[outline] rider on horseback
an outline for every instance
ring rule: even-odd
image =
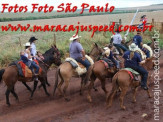
[[[148,49],[144,48],[146,47],[142,45],[144,45],[142,41],[141,32],[142,31],[137,31],[137,36],[136,34],[133,38],[133,43],[135,43],[146,55],[148,59],[150,57],[150,53]]]
[[[125,60],[125,67],[127,68],[131,68],[136,71],[142,75],[141,86],[144,90],[148,90],[147,84],[148,72],[149,71],[145,70],[142,66],[138,65],[141,64],[145,63],[145,59],[143,62],[140,56],[137,52],[134,52],[137,50],[138,46],[134,43],[132,43],[129,47],[129,51],[126,51],[123,57]]]
[[[121,44],[122,40],[122,36],[120,34],[119,30],[117,30],[115,35],[113,37],[113,44],[118,50],[121,56],[122,54],[120,50],[120,47],[124,52],[128,50],[125,46]]]
[[[21,52],[21,59],[23,62],[24,63],[29,67],[34,74],[35,76],[39,74],[39,66],[32,60],[33,56],[31,56],[30,47],[31,47],[29,42],[28,41],[25,45],[25,51],[23,52]],[[37,69],[35,70],[35,74],[33,70],[34,70],[33,68]]]
[[[118,61],[114,58],[112,50],[113,49],[113,45],[111,43],[109,46],[104,49],[106,49],[104,53],[105,53],[106,58],[107,58],[113,62],[116,66],[117,69],[120,69],[120,65]]]
[[[87,70],[87,72],[91,64],[90,63],[85,57],[85,52],[82,46],[83,45],[81,45],[79,40],[80,36],[76,35],[74,35],[69,39],[72,41],[69,47],[70,57],[74,59],[78,62],[79,62],[85,66]]]

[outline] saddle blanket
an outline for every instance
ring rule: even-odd
[[[127,71],[131,78],[137,81],[138,79],[139,81],[138,77],[140,74],[136,71],[131,68],[124,68],[120,70],[127,70]]]
[[[27,65],[24,64],[23,61],[19,61],[18,63],[21,67],[22,73],[23,71],[23,76],[25,77],[32,78],[33,74],[32,76],[33,73],[32,72]],[[39,72],[40,75],[42,73],[42,69],[40,67]],[[36,60],[34,60],[36,63],[38,66],[38,61]]]

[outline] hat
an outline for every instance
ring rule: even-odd
[[[110,54],[110,49],[108,48],[109,49],[105,50],[104,54],[108,57]]]
[[[79,36],[75,34],[69,39],[72,41],[81,37],[82,36]]]
[[[31,45],[28,41],[27,43],[23,45],[26,47],[32,46]]]
[[[131,51],[135,51],[139,48],[138,47],[135,43],[131,43],[133,44],[129,45],[129,50]]]
[[[140,17],[142,18],[147,17],[145,16],[147,15],[143,15],[143,16]]]
[[[29,40],[30,43],[36,40],[39,40],[37,38],[33,37],[32,36]]]

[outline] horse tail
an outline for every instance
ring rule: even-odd
[[[1,69],[0,72],[0,83],[2,81],[2,77],[5,71],[5,69]]]
[[[107,100],[106,98],[107,105],[109,101],[113,101],[111,100],[113,99],[115,94],[119,88],[118,77],[118,72],[117,75],[116,73],[112,79],[112,88],[111,92],[107,98]]]
[[[54,88],[53,95],[54,95],[58,85],[58,75],[62,76],[60,74],[60,68],[58,68],[55,75],[56,78]]]

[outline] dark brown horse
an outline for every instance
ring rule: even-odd
[[[26,83],[26,82],[30,82],[34,79],[30,78],[26,78],[19,76],[18,69],[15,65],[10,65],[12,66],[9,66],[3,70],[2,70],[3,72],[1,74],[3,80],[7,87],[6,94],[6,105],[7,103],[10,107],[10,104],[9,97],[10,91],[16,99],[17,101],[18,99],[18,97],[16,93],[15,92],[14,87],[16,82],[19,81],[21,81],[30,91],[30,89]],[[47,51],[42,55],[45,57],[44,64],[43,62],[39,62],[40,67],[42,68],[42,72],[39,76],[38,78],[42,85],[47,96],[48,95],[49,97],[49,93],[47,92],[45,83],[47,79],[47,72],[50,65],[51,67],[51,64],[55,63],[56,65],[60,65],[61,63],[61,59],[59,50],[55,47],[57,46],[53,46],[52,48]],[[31,94],[31,99],[33,96],[34,92],[36,89],[38,82],[39,81],[34,81],[34,86],[33,90]],[[0,80],[1,82],[1,78]]]
[[[126,107],[125,107],[123,102],[124,100],[124,96],[126,95],[126,91],[127,92],[129,87],[131,87],[133,90],[133,102],[136,102],[136,95],[137,89],[140,84],[140,82],[136,81],[133,80],[126,70],[121,70],[115,74],[112,80],[112,90],[109,96],[108,97],[106,103],[107,101],[107,107],[111,107],[113,99],[114,96],[117,90],[119,89],[121,90],[120,99],[119,97],[120,101],[120,106],[122,109],[126,109]],[[154,65],[152,61],[153,59],[153,57],[149,59],[147,59],[145,64],[143,64],[143,67],[149,70],[153,68]],[[149,97],[151,97],[149,90],[148,88],[147,92]]]
[[[69,62],[64,62],[64,63],[60,65],[56,73],[56,79],[54,89],[54,93],[53,93],[54,95],[57,87],[58,87],[58,92],[59,90],[60,95],[62,95],[66,101],[67,101],[71,100],[66,96],[66,91],[68,87],[70,79],[73,77],[79,77],[79,76],[75,71],[75,70]],[[95,43],[89,55],[95,62],[97,60],[99,56],[101,56],[103,50],[100,48],[98,48],[100,47],[96,44]],[[81,92],[82,94],[82,90],[85,84],[87,84],[84,82],[89,80],[89,78],[90,74],[88,73],[91,73],[92,68],[89,68],[87,75],[85,79],[86,80],[83,80],[85,76],[80,76],[82,77],[81,86]],[[62,93],[61,86],[62,86],[65,81],[65,85],[63,89],[63,91]],[[58,75],[61,79],[61,80],[58,86],[58,77]],[[90,67],[92,67],[91,65]]]

